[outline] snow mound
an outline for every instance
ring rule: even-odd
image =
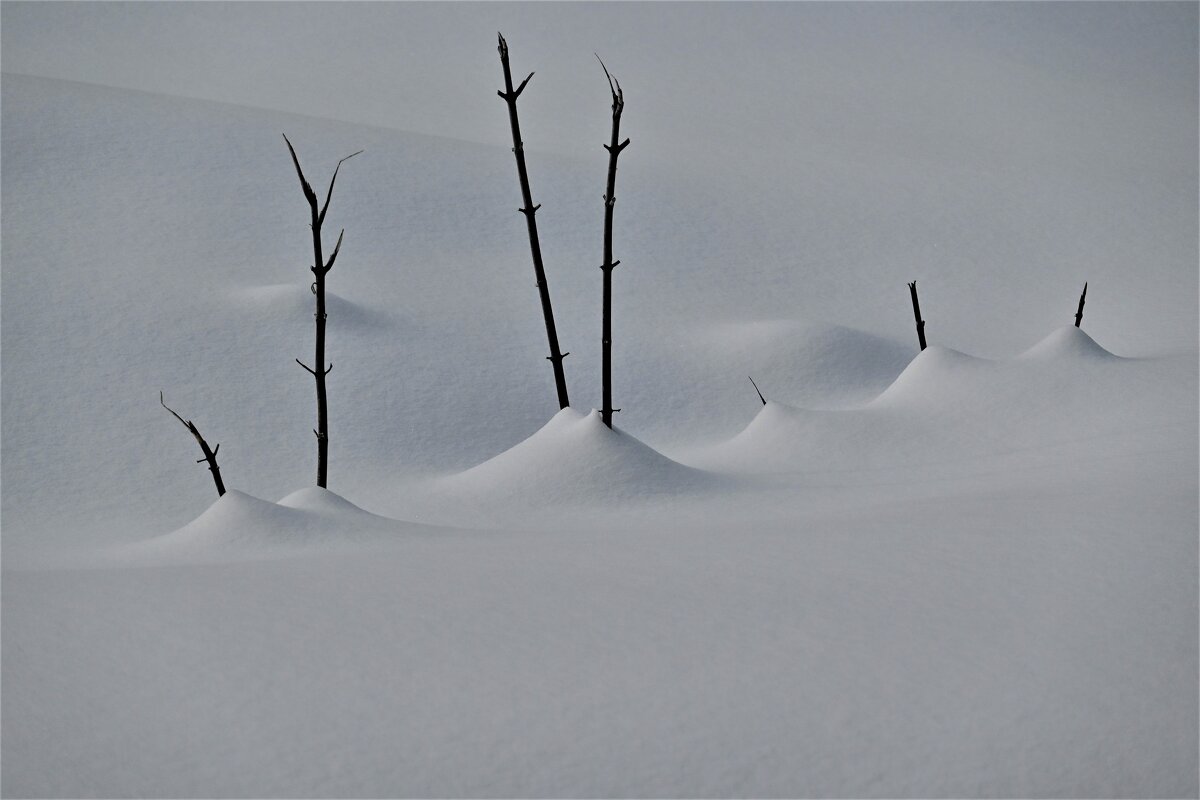
[[[277,505],[237,490],[229,490],[192,522],[170,533],[124,547],[121,554],[134,562],[166,563],[217,562],[278,557],[315,551],[337,551],[357,548],[365,544],[399,544],[402,533],[429,532],[435,528],[392,520],[369,513],[330,491],[314,487],[290,494]]]
[[[1017,358],[984,360],[937,344],[920,353],[884,392],[862,407],[833,410],[799,408],[770,401],[741,432],[722,443],[685,452],[684,462],[705,469],[729,472],[819,472],[940,465],[951,474],[971,461],[979,463],[1020,454],[1042,458],[1096,441],[1122,442],[1170,423],[1178,409],[1194,403],[1193,381],[1168,378],[1185,363],[1177,359],[1126,359],[1111,354],[1078,329],[1067,327],[1055,331]]]
[[[1120,358],[1104,348],[1082,330],[1073,326],[1063,326],[1050,334],[1020,355],[1019,358],[1033,360],[1048,360],[1073,358],[1080,359],[1111,359]]]
[[[709,362],[716,361],[725,372],[733,374],[748,372],[757,380],[767,396],[806,406],[840,406],[868,401],[876,396],[894,380],[911,360],[914,348],[897,341],[856,329],[827,323],[786,319],[771,319],[743,322],[728,322],[700,328],[693,337]],[[744,379],[738,379],[737,390],[744,392]]]
[[[997,363],[939,345],[931,345],[914,358],[889,387],[868,405],[874,406],[901,405],[945,399],[947,395],[954,394],[964,383]]]
[[[234,306],[259,317],[281,322],[290,321],[311,325],[314,308],[314,300],[311,290],[299,282],[284,284],[274,284],[239,288],[229,293]],[[370,328],[386,325],[389,318],[385,313],[346,299],[326,289],[326,303],[330,324],[349,329]]]
[[[278,501],[277,505],[327,516],[346,516],[358,518],[371,518],[381,520],[386,519],[366,511],[343,497],[325,488],[314,486],[295,491]]]
[[[606,428],[596,410],[586,414],[569,407],[560,411],[536,433],[508,450],[479,465],[440,480],[440,489],[474,498],[511,498],[533,504],[584,503],[687,492],[710,486],[716,477],[671,460],[622,430]]]
[[[701,468],[730,473],[759,474],[799,472],[817,474],[849,470],[895,467],[915,458],[923,460],[929,457],[930,448],[943,439],[947,431],[931,429],[924,414],[870,407],[840,410],[806,409],[768,401],[742,431],[724,442],[687,451],[685,457],[686,462]]]

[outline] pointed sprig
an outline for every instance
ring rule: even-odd
[[[339,160],[337,164],[329,185],[326,199],[318,217],[318,224],[323,223],[331,198],[334,186],[340,167],[345,161],[365,151],[360,150],[345,157]]]
[[[531,72],[514,91],[512,83],[507,44],[502,34],[498,32],[498,48],[504,72],[506,86],[504,90],[497,90],[497,95],[511,104],[515,102],[535,73]]]
[[[604,71],[609,85],[613,103],[612,107],[614,124],[614,140],[624,106],[623,91],[617,79],[608,71],[606,66],[598,54],[594,54]],[[631,141],[627,138],[617,146],[615,152],[619,155]],[[605,144],[603,148],[613,154],[613,145]]]
[[[174,416],[182,424],[190,431],[193,431],[195,428],[194,424],[189,420],[185,420],[176,412],[165,404],[164,393],[160,389],[160,404]]]
[[[615,114],[619,114],[623,109],[624,103],[623,92],[617,79],[608,71],[606,66],[598,54],[593,53],[601,65],[607,78],[612,96],[613,104],[612,108]]]
[[[748,376],[750,381],[754,387],[756,392],[758,395],[764,407],[767,403],[761,392],[754,381],[753,378]]]

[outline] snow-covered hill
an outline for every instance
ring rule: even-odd
[[[4,152],[4,507],[10,550],[112,534],[130,539],[180,527],[209,505],[211,489],[188,460],[193,444],[155,402],[157,391],[217,442],[228,483],[257,497],[278,497],[313,481],[312,383],[292,360],[312,349],[306,211],[279,132],[288,131],[310,176],[322,186],[337,157],[365,147],[339,178],[328,223],[347,232],[343,252],[329,280],[331,489],[385,504],[396,479],[468,468],[534,434],[556,411],[510,154],[504,149],[246,108],[4,74]],[[972,282],[922,266],[919,252],[852,255],[830,231],[885,233],[891,213],[861,205],[886,201],[840,160],[802,168],[821,172],[822,206],[746,206],[734,183],[712,182],[674,161],[631,161],[622,169],[617,241],[623,264],[615,280],[614,395],[622,428],[667,452],[730,437],[747,424],[758,403],[747,374],[775,401],[811,409],[863,404],[888,386],[916,352],[905,281],[919,276],[931,343],[990,355],[1013,356],[1071,317],[1081,277],[1092,279],[1085,327],[1127,354],[1157,349],[1119,345],[1170,319],[1154,313],[1131,319],[1152,273],[1103,267],[1025,275],[1028,263],[993,260],[972,269]],[[582,413],[599,404],[599,270],[599,209],[593,200],[605,163],[530,152],[544,250],[573,403]],[[1057,311],[1025,329],[988,325],[999,279],[1025,284],[1031,300],[1058,291]],[[953,233],[978,250],[997,235],[983,216]],[[963,178],[923,162],[904,173],[913,180],[958,184]],[[805,255],[802,266],[768,253],[785,230]],[[1125,208],[1125,197],[1087,189],[1073,169],[1058,184]],[[991,187],[996,209],[1028,202],[1017,187]],[[1162,342],[1196,337],[1193,329],[1159,334]],[[838,209],[848,196],[862,207],[850,216]],[[1158,214],[1148,201],[1123,213]],[[1005,309],[1025,320],[1024,300]]]
[[[70,21],[103,53],[114,43],[92,33],[142,20],[147,62],[179,32],[154,26],[183,13],[204,45],[234,53],[241,35],[272,45],[250,59],[279,72],[304,20],[338,21],[335,5],[5,4],[3,10],[0,332],[4,796],[1197,796],[1197,528],[1200,524],[1195,64],[1158,45],[1166,23],[1196,12],[1177,6],[720,6],[346,6],[346,30],[407,15],[413,25],[332,39],[331,76],[371,51],[429,58],[397,80],[409,89],[358,106],[432,109],[414,132],[14,73],[11,64],[41,65]],[[331,488],[314,489],[313,382],[293,361],[312,350],[308,215],[280,133],[286,131],[319,192],[339,157],[366,148],[340,171],[326,229],[347,231],[329,286]],[[557,408],[510,149],[472,131],[507,126],[492,50],[502,27],[521,69],[539,70],[522,102],[522,126],[573,406]],[[628,93],[616,223],[613,430],[599,420],[599,272],[608,88],[597,80],[596,118],[570,64],[599,46]],[[159,404],[158,391],[219,450],[227,493],[218,500],[193,440]],[[183,81],[190,51],[179,47],[140,83]],[[930,347],[918,353],[906,282],[918,279]],[[1082,330],[1069,326],[1083,280],[1090,281]],[[594,149],[570,145],[595,123]]]

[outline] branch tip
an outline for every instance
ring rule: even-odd
[[[748,376],[748,378],[754,387],[756,392],[758,395],[763,406],[767,404],[765,399],[754,381],[752,377]]]

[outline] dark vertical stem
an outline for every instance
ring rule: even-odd
[[[612,98],[612,123],[610,144],[604,146],[609,155],[606,189],[604,197],[605,208],[604,219],[603,252],[604,262],[601,267],[603,276],[602,345],[602,420],[607,427],[612,428],[612,414],[620,409],[612,409],[611,374],[611,278],[613,269],[620,261],[613,261],[612,246],[613,221],[615,204],[615,185],[618,156],[629,143],[629,139],[619,143],[620,121],[624,106],[623,93],[618,82],[610,75],[601,60],[602,67],[608,79]]]
[[[313,249],[315,310],[314,378],[316,385],[317,409],[318,420],[316,432],[318,451],[316,486],[326,489],[328,480],[328,447],[329,441],[327,393],[325,363],[325,344],[327,317],[325,291],[325,275],[320,222],[315,202],[311,205]]]
[[[191,420],[184,420],[178,413],[166,406],[162,391],[160,391],[160,403],[167,410],[192,434],[200,446],[204,457],[198,460],[197,464],[207,462],[219,496],[223,496],[226,491],[215,456],[219,450],[219,445],[211,449],[194,424]]]
[[[925,323],[921,316],[916,286],[916,281],[908,283],[910,290],[920,347],[922,351],[927,347],[924,329]]]
[[[1081,325],[1087,289],[1087,282],[1085,282],[1082,293],[1079,300],[1077,311],[1075,317],[1075,327],[1079,328]]]
[[[316,385],[318,425],[314,432],[318,442],[317,487],[326,488],[328,479],[328,453],[329,437],[326,377],[332,369],[332,364],[325,368],[325,346],[327,317],[325,291],[325,276],[331,269],[340,251],[344,230],[340,233],[333,251],[327,262],[323,257],[322,226],[341,164],[363,151],[359,151],[339,160],[331,180],[324,205],[319,208],[315,193],[303,174],[293,147],[284,135],[306,198],[310,206],[313,249],[313,263],[310,268],[316,278],[310,286],[315,298],[315,334],[314,357],[315,368],[311,368],[296,359],[298,363],[314,377]]]
[[[530,73],[514,91],[510,69],[507,44],[503,36],[498,34],[498,45],[504,76],[505,90],[497,93],[507,103],[513,142],[513,147],[522,194],[523,206],[520,210],[526,220],[534,270],[545,322],[550,353],[547,358],[552,364],[560,409],[568,407],[569,403],[562,361],[568,353],[560,352],[549,292],[543,266],[535,215],[540,206],[533,205],[524,155],[516,104],[517,99],[534,73]]]

